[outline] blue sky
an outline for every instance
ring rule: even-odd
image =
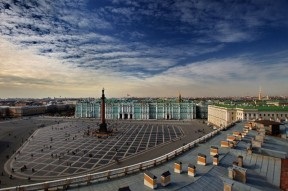
[[[260,85],[264,95],[288,95],[288,1],[284,0],[219,1],[211,0],[134,0],[69,0],[65,1],[35,0],[0,0],[0,97],[99,97],[104,86],[109,97],[122,97],[127,95],[143,97],[148,96],[155,97],[159,96],[164,97],[177,96],[180,91],[184,97],[207,96],[257,96]]]

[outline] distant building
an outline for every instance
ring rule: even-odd
[[[106,107],[105,114],[106,119],[133,119],[137,120],[156,119],[188,120],[196,118],[196,107],[192,101],[185,101],[179,96],[179,100],[163,100],[159,102],[155,102],[152,100],[127,100],[107,99],[105,106]],[[99,99],[92,101],[87,100],[85,101],[81,101],[76,104],[75,117],[86,118],[100,118],[100,114],[101,104]]]
[[[9,106],[0,106],[0,119],[3,118],[4,118],[8,117],[9,113]]]
[[[273,101],[268,101],[266,102],[268,106],[269,105],[282,106],[288,106],[288,100],[277,100]]]
[[[269,120],[281,122],[282,121],[287,121],[288,119],[288,107],[286,106],[245,106],[225,105],[209,105],[208,108],[208,123],[210,123],[216,126],[220,127],[225,126],[239,120]]]
[[[27,116],[43,114],[46,112],[46,106],[15,106],[13,107],[9,107],[9,116],[12,117],[18,117]]]

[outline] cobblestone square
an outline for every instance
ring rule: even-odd
[[[79,121],[77,122],[67,122],[53,125],[38,129],[27,141],[26,144],[16,156],[16,160],[12,160],[11,165],[16,175],[26,177],[40,177],[67,176],[90,171],[129,157],[150,149],[162,144],[178,139],[185,135],[180,127],[175,125],[163,124],[153,124],[126,122],[112,122],[109,124],[114,130],[113,134],[106,138],[99,138],[95,136],[88,136],[86,132],[91,131],[97,128],[97,123]],[[23,169],[25,165],[25,171]]]

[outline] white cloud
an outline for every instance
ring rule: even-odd
[[[162,96],[167,95],[175,95],[175,90],[185,89],[186,94],[194,92],[193,88],[205,87],[202,93],[212,91],[229,94],[224,88],[217,90],[216,85],[220,87],[225,86],[233,89],[233,84],[243,85],[252,81],[258,84],[274,82],[278,84],[287,78],[287,54],[275,55],[276,59],[268,58],[259,58],[255,55],[244,57],[236,57],[228,59],[206,59],[204,54],[216,52],[223,49],[227,43],[252,41],[256,39],[256,33],[259,27],[271,24],[278,20],[283,23],[283,11],[276,11],[281,3],[273,3],[265,9],[260,8],[269,5],[269,1],[264,1],[263,5],[254,2],[250,4],[227,4],[215,1],[177,1],[173,3],[166,1],[156,2],[152,0],[148,1],[115,1],[116,6],[93,7],[90,11],[86,6],[86,1],[35,1],[39,5],[35,7],[31,2],[25,2],[31,8],[27,9],[21,5],[14,5],[13,1],[6,1],[11,5],[11,9],[4,9],[2,3],[0,9],[0,42],[1,86],[8,90],[8,86],[20,88],[24,83],[29,89],[48,87],[55,90],[62,88],[70,92],[77,90],[81,90],[84,96],[91,88],[106,86],[111,89],[111,93],[120,95],[123,90],[123,86],[130,91],[135,91],[139,95],[148,95],[155,92]],[[203,61],[190,62],[202,56]],[[271,67],[266,63],[271,60]]]

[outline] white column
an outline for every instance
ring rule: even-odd
[[[91,110],[91,117],[94,117],[94,104],[92,102],[91,107],[92,107]]]
[[[130,119],[131,108],[131,104],[129,104],[128,107],[128,119]]]
[[[88,103],[86,103],[86,117],[88,117]]]
[[[121,107],[120,103],[118,103],[117,110],[118,115],[118,119],[120,119],[120,113]]]
[[[172,108],[171,115],[171,119],[175,117],[173,116],[174,114],[173,110],[174,112],[174,108],[172,104],[171,110]]]
[[[147,104],[147,108],[146,119],[149,119],[149,111],[150,113],[149,108],[149,104]]]
[[[179,107],[178,114],[179,114],[178,117],[179,121],[181,119],[180,112],[181,114],[180,109],[180,102],[178,106]]]
[[[158,103],[156,103],[156,121],[158,118]]]
[[[142,121],[143,117],[143,104],[141,102],[140,111],[140,118]]]
[[[134,103],[132,106],[132,118],[134,115],[134,120],[135,118],[134,107]]]
[[[163,119],[165,119],[166,108],[166,104],[163,104]]]
[[[101,118],[101,115],[100,117],[101,113],[101,103],[99,103],[98,115],[97,118]]]
[[[83,103],[81,103],[81,110],[80,108],[81,113],[80,116],[83,117]]]
[[[168,107],[169,119],[173,118],[172,117],[171,108],[171,104],[169,102]]]

